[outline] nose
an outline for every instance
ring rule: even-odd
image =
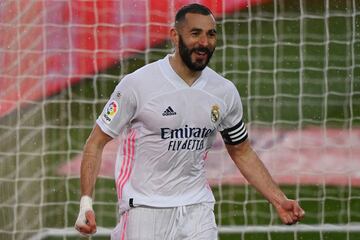
[[[204,34],[200,36],[199,40],[199,44],[202,46],[208,46],[209,42],[209,40],[207,36],[207,35]]]

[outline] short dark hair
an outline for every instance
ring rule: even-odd
[[[203,5],[195,3],[191,4],[186,5],[179,9],[175,17],[175,26],[176,26],[185,19],[186,14],[189,13],[194,13],[203,15],[207,16],[208,15],[213,15],[210,9],[207,7]]]

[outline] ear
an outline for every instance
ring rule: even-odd
[[[173,44],[173,46],[177,48],[179,40],[179,36],[177,30],[176,31],[175,27],[174,27],[170,29],[170,38]]]

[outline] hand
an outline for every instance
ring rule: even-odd
[[[276,206],[276,209],[281,220],[284,224],[290,225],[294,224],[303,219],[305,214],[304,210],[300,207],[297,201],[288,199],[286,199],[278,206]]]
[[[79,215],[75,224],[75,227],[77,231],[84,235],[90,235],[96,233],[96,226],[95,215],[93,211],[89,210],[84,214],[79,213]]]
[[[85,236],[90,235],[96,233],[96,227],[95,214],[92,208],[92,201],[91,197],[83,196],[80,202],[80,209],[78,217],[75,224],[75,229]]]

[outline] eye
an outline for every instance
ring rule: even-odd
[[[196,37],[200,35],[200,32],[198,31],[192,31],[191,33],[191,37],[192,36]]]
[[[212,30],[208,32],[208,36],[211,37],[216,37],[217,34],[215,30]]]

